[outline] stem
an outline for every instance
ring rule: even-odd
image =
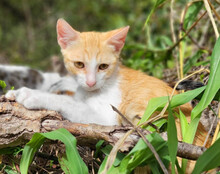
[[[207,0],[203,0],[204,2],[204,4],[210,19],[213,26],[213,28],[215,33],[216,39],[217,40],[219,36],[219,33],[214,19],[211,12],[211,9]]]

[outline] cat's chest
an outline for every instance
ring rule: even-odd
[[[84,102],[85,103],[100,116],[100,119],[105,120],[105,125],[116,125],[118,124],[117,113],[114,111],[112,109],[111,105],[112,105],[118,108],[121,102],[121,91],[118,83],[115,83],[105,89],[101,90],[102,91],[88,93],[84,94],[82,92],[81,96],[82,95],[80,100]]]

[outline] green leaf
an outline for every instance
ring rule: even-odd
[[[218,101],[220,101],[220,88],[214,97],[213,100]],[[204,93],[204,90],[202,93],[198,95],[195,99],[200,100],[201,100],[202,97]]]
[[[4,164],[0,164],[0,169],[2,174],[3,173],[6,172],[4,173],[11,174],[20,174],[18,172],[12,169],[12,167]],[[4,171],[5,172],[3,172],[3,171]]]
[[[161,171],[160,171],[158,166],[156,162],[153,162],[149,164],[149,166],[151,170],[152,173],[155,174],[161,174]]]
[[[191,118],[193,119],[199,115],[210,103],[213,99],[220,88],[220,77],[219,79],[220,71],[220,38],[219,38],[216,43],[213,50],[211,58],[210,73],[209,80],[205,91],[200,101],[192,111]]]
[[[164,0],[156,0],[155,4],[154,5],[154,6],[150,12],[150,13],[147,18],[145,22],[144,27],[147,25],[151,17],[154,12],[158,7],[160,5],[164,2],[166,1]]]
[[[127,154],[123,160],[122,160],[120,165],[119,167],[119,171],[125,173],[123,172],[129,173],[134,170],[137,166],[141,166],[155,162],[156,162],[156,160],[153,154],[146,144],[142,139],[140,139],[134,148],[130,151],[128,155]],[[151,143],[161,158],[164,163],[168,165],[167,155],[168,156],[167,142],[163,140],[159,134],[155,133],[154,133],[146,136],[146,137]]]
[[[59,162],[59,163],[61,166],[61,167],[65,174],[71,174],[71,173],[68,166],[68,161],[66,155],[65,154],[60,158],[58,158]]]
[[[68,167],[71,174],[76,173],[85,174],[83,173],[88,173],[88,169],[87,167],[81,158],[77,150],[76,145],[76,138],[70,133],[65,129],[62,129],[62,128],[55,131],[46,133],[43,133],[43,136],[49,139],[54,140],[58,140],[62,141],[65,145],[66,151],[66,156],[68,163]]]
[[[120,152],[118,152],[116,156],[116,158],[113,165],[116,166],[118,166],[122,160],[125,156],[126,155]],[[102,150],[101,148],[101,150],[107,157],[110,153],[112,149],[112,146],[110,145],[105,146]]]
[[[166,104],[168,101],[168,97],[166,96],[164,97],[162,97],[152,98],[149,102],[145,112],[142,118],[139,122],[138,124],[145,123],[143,122],[147,121],[150,117],[155,111],[163,109]],[[202,92],[203,92],[206,87],[205,86],[200,88],[199,88],[189,91],[173,96],[173,97],[170,103],[171,108],[174,108],[178,106],[186,103],[190,101],[200,94]]]
[[[20,165],[21,172],[22,174],[26,174],[28,170],[28,167],[32,161],[35,153],[40,147],[43,143],[46,137],[47,138],[53,140],[58,140],[62,141],[65,145],[66,151],[66,153],[61,160],[62,169],[65,169],[65,171],[70,171],[68,172],[72,174],[76,173],[85,174],[83,173],[88,173],[88,169],[87,167],[80,157],[76,147],[76,138],[65,129],[61,128],[61,129],[46,133],[35,133],[29,143],[28,142],[24,148]]]
[[[192,143],[196,132],[197,131],[197,127],[199,123],[200,118],[198,117],[192,120],[191,121],[189,125],[187,130],[185,132],[185,136],[183,138],[183,142],[190,143]]]
[[[189,71],[192,66],[195,66],[196,63],[199,58],[201,58],[201,57],[204,52],[203,50],[199,50],[198,52],[185,63],[183,71],[185,75],[188,71]]]
[[[30,165],[36,152],[40,147],[43,143],[45,139],[40,133],[35,133],[30,141],[25,145],[22,156],[20,164],[20,170],[22,174],[27,174],[29,165]]]
[[[5,154],[10,154],[17,155],[20,151],[24,150],[22,148],[18,146],[19,147],[9,147],[0,149],[0,155]]]
[[[154,124],[159,130],[166,122],[167,124],[167,120],[165,119],[160,119],[155,121],[151,124]],[[151,126],[147,126],[146,129],[152,132],[156,131],[156,129]]]
[[[119,168],[118,167],[114,167],[114,164],[107,172],[107,174],[128,174],[125,172],[119,172]],[[108,157],[107,155],[99,168],[98,174],[101,174],[105,168],[106,163],[108,158]]]
[[[194,2],[188,9],[185,16],[183,24],[183,27],[186,31],[188,29],[195,20],[197,15],[203,6],[203,2]]]
[[[0,85],[3,90],[5,89],[7,85],[6,85],[5,81],[0,80]]]
[[[171,107],[169,105],[168,110],[169,114],[168,115],[168,132],[167,130],[168,136],[168,148],[171,161],[172,174],[175,174],[175,166],[177,150],[178,145],[177,132],[175,121],[175,119],[172,113]]]
[[[97,158],[99,154],[101,147],[104,142],[104,140],[99,140],[97,144],[96,142],[96,150],[94,156],[94,158]]]
[[[192,174],[200,174],[204,171],[206,171],[214,168],[219,166],[220,164],[220,139],[218,139],[215,143],[202,154],[198,159],[195,166],[194,170],[193,170]]]
[[[179,115],[180,119],[181,129],[182,136],[184,139],[186,131],[189,127],[189,125],[187,121],[186,116],[181,112],[183,111],[179,110]]]
[[[105,168],[106,163],[108,158],[108,156],[105,156],[105,158],[102,162],[99,168],[98,174],[100,174]]]

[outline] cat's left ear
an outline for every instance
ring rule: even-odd
[[[118,52],[120,52],[124,45],[127,34],[130,27],[128,26],[125,27],[120,29],[119,29],[115,31],[114,31],[113,35],[109,38],[108,37],[107,43],[112,46],[113,46],[115,51]]]

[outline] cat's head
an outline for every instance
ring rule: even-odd
[[[116,70],[118,66],[119,62],[119,55],[124,45],[126,36],[129,29],[129,26],[107,32],[79,32],[74,29],[63,19],[59,19],[57,22],[57,36],[58,42],[61,48],[61,51],[64,57],[65,66],[69,72],[75,76],[78,83],[83,88],[88,91],[92,91],[100,88],[104,85],[106,80],[110,78]]]

